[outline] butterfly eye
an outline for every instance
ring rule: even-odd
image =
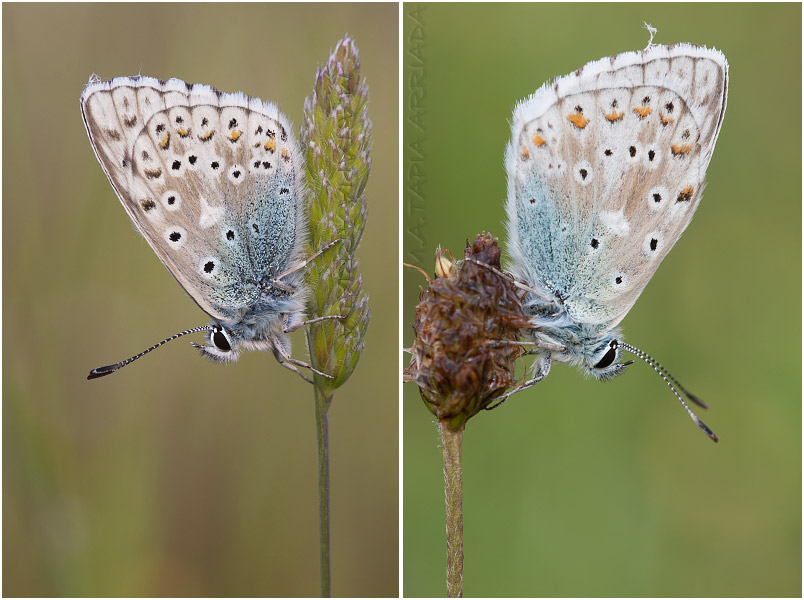
[[[212,335],[212,341],[217,348],[222,351],[227,352],[231,351],[231,346],[227,337],[223,330],[219,327],[214,327]]]
[[[601,369],[605,368],[609,366],[613,363],[616,358],[617,354],[616,347],[616,342],[611,342],[609,350],[606,353],[601,359],[595,366],[596,369]]]

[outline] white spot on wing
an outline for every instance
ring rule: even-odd
[[[199,220],[199,224],[202,229],[205,229],[213,225],[218,221],[219,221],[224,211],[223,206],[211,207],[202,196],[199,196],[199,201],[202,208],[202,213]]]
[[[599,217],[601,221],[614,235],[621,236],[628,235],[630,231],[630,225],[624,215],[624,208],[622,208],[618,211],[601,211]]]

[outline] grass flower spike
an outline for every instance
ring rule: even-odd
[[[361,80],[358,52],[353,40],[347,36],[340,41],[324,66],[317,71],[313,93],[305,100],[302,140],[307,156],[307,181],[311,192],[309,254],[313,253],[335,239],[343,240],[316,259],[309,269],[312,293],[309,303],[309,318],[338,315],[343,318],[323,321],[308,328],[307,339],[312,366],[335,377],[331,380],[317,376],[315,383],[328,393],[340,387],[353,372],[363,349],[363,339],[369,320],[368,297],[362,289],[362,281],[357,272],[355,253],[363,233],[367,214],[367,200],[364,192],[370,170],[371,124],[367,114],[368,90],[365,80]]]

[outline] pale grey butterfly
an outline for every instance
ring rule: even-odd
[[[532,378],[525,385],[531,385],[548,375],[551,360],[579,366],[584,372],[604,381],[620,374],[634,361],[617,362],[623,349],[646,361],[667,383],[698,426],[716,442],[718,437],[687,407],[679,392],[705,408],[700,400],[686,391],[661,365],[639,349],[622,342],[618,326],[691,219],[702,195],[705,174],[724,118],[727,96],[728,66],[725,56],[717,50],[688,44],[677,44],[630,52],[592,62],[573,73],[546,84],[516,106],[505,161],[508,176],[507,223],[512,274],[527,285],[523,306],[533,325],[526,335],[537,348]]]
[[[303,320],[307,289],[301,273],[307,262],[340,240],[335,240],[306,260],[301,259],[306,232],[304,163],[287,118],[273,105],[239,93],[226,94],[206,85],[190,85],[177,79],[164,81],[148,77],[120,77],[105,82],[93,75],[80,98],[82,116],[94,152],[133,223],[185,291],[212,320],[211,324],[181,332],[125,361],[90,371],[89,379],[110,374],[170,340],[194,332],[207,331],[208,345],[192,344],[207,358],[217,363],[237,360],[241,349],[272,351],[281,364],[305,378],[297,367],[305,367],[328,377],[290,356],[289,332],[318,319]]]

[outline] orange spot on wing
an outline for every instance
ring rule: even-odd
[[[673,122],[674,120],[672,117],[668,116],[663,113],[661,113],[660,117],[663,125],[666,125]]]
[[[238,130],[234,130],[230,133],[229,137],[229,141],[236,142],[242,134],[242,131]]]
[[[523,145],[521,156],[522,160],[526,160],[528,159],[530,154],[528,148],[524,146]]]
[[[606,119],[610,122],[612,122],[617,121],[622,119],[624,115],[624,113],[619,113],[615,110],[613,109],[611,113],[604,115]]]
[[[189,131],[180,125],[177,130],[178,134],[183,138],[187,137],[189,135]]]
[[[209,130],[208,132],[202,135],[198,136],[200,140],[205,141],[207,141],[212,138],[213,134],[214,134],[214,130]]]
[[[684,144],[672,144],[671,147],[671,151],[673,155],[677,155],[684,154],[688,152],[693,148],[692,144],[682,145]]]
[[[274,153],[276,149],[276,143],[274,139],[268,139],[265,144],[264,148],[272,153]]]
[[[588,124],[589,120],[584,117],[580,112],[570,113],[567,117],[567,119],[580,129],[583,129]]]
[[[546,140],[539,135],[537,134],[533,136],[532,141],[535,146],[540,147],[546,144]]]
[[[652,111],[652,109],[648,106],[638,106],[640,107],[636,107],[632,110],[641,118],[644,118],[648,116]]]
[[[677,198],[677,202],[686,202],[690,200],[693,194],[693,187],[689,185],[682,189]]]
[[[168,148],[169,144],[170,136],[169,132],[166,132],[161,141],[159,145],[161,149],[165,149]]]
[[[286,162],[290,159],[289,154],[287,148],[283,147],[281,151],[281,156]]]

